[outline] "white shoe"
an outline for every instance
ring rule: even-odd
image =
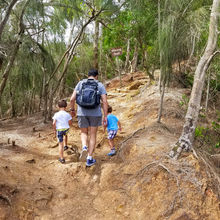
[[[87,153],[88,149],[86,146],[84,146],[81,152],[79,159],[81,162],[86,161],[87,156],[88,152]]]

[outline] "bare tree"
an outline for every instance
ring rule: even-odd
[[[203,89],[205,80],[206,72],[208,68],[211,61],[216,54],[220,52],[220,51],[216,51],[217,42],[218,38],[218,20],[220,15],[219,8],[220,4],[220,0],[213,0],[213,2],[210,17],[209,34],[207,44],[204,53],[201,58],[196,69],[195,74],[193,86],[187,112],[185,117],[185,121],[182,133],[179,139],[174,148],[170,151],[170,156],[177,159],[183,150],[187,151],[192,149],[192,145],[194,140],[194,136],[195,130],[197,124],[200,107]]]
[[[0,40],[1,42],[1,38],[3,31],[4,28],[6,23],[7,23],[9,17],[14,5],[15,5],[18,0],[12,0],[8,7],[6,11],[5,16],[1,23],[0,24]]]
[[[24,6],[21,13],[19,21],[19,31],[17,39],[13,50],[8,63],[4,72],[3,73],[1,82],[0,87],[0,104],[1,102],[1,98],[6,85],[7,80],[14,63],[14,61],[16,57],[17,53],[19,49],[20,44],[21,44],[24,31],[25,27],[23,23],[23,19],[24,13],[28,3],[29,3],[29,0],[24,4]]]

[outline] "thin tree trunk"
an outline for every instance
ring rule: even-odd
[[[209,95],[210,87],[210,74],[209,72],[207,79],[207,84],[206,97],[205,107],[205,111],[207,112],[208,106]]]
[[[11,116],[13,119],[16,115],[15,106],[14,99],[14,95],[12,90],[11,81],[9,84],[9,91],[10,97],[11,111]]]
[[[107,80],[107,72],[108,68],[109,58],[107,54],[106,53],[106,58],[105,71],[104,70],[105,74],[105,80]]]
[[[64,74],[64,78],[63,76],[62,80],[60,84],[59,95],[60,98],[66,97],[65,96],[66,80],[66,74]],[[68,48],[70,47],[73,35],[75,23],[74,19],[71,26],[71,29],[68,41],[67,48]],[[69,54],[68,52],[68,55],[66,59],[69,59],[70,52]]]
[[[161,11],[160,7],[161,8],[160,4],[160,0],[158,0],[158,39],[159,43],[160,59],[160,70],[159,79],[159,83],[158,83],[160,94],[161,92],[161,77],[162,73],[161,69],[162,61],[162,57],[161,42]]]
[[[62,75],[61,73],[59,80],[58,78],[57,84],[54,86],[54,90],[52,87],[51,92],[49,98],[49,105],[48,114],[48,118],[51,118],[52,114],[52,110],[54,109],[52,109],[54,94],[56,94],[57,91],[63,79],[66,74],[67,69],[69,64],[73,58],[75,54],[74,53],[72,50],[70,54],[71,54],[71,55],[67,57],[66,61],[63,68]],[[74,51],[74,48],[73,49]]]
[[[1,40],[2,35],[5,25],[7,22],[9,18],[9,17],[14,5],[15,5],[18,0],[12,0],[8,7],[8,10],[7,8],[6,13],[4,18],[0,24],[0,42]]]
[[[95,23],[95,27],[94,42],[94,68],[98,70],[98,65],[99,67],[98,62],[98,49],[99,33],[99,23],[96,19]]]
[[[193,145],[195,129],[197,125],[198,118],[204,84],[206,72],[212,59],[219,51],[215,51],[217,45],[218,35],[218,26],[219,12],[220,0],[213,0],[213,3],[210,17],[209,34],[207,44],[205,51],[200,60],[196,69],[195,74],[193,86],[189,103],[186,115],[182,133],[175,147],[170,151],[170,156],[177,159],[183,150],[187,151],[192,149]]]
[[[102,63],[103,57],[103,27],[101,24],[100,29],[100,35],[101,37],[100,42],[99,57],[99,72],[101,80],[102,83],[103,81],[103,75],[102,70],[103,69],[102,66],[103,61]]]
[[[135,43],[134,55],[132,61],[132,72],[136,72],[137,71],[137,67],[138,55],[138,44],[137,39]]]
[[[28,115],[31,115],[33,112],[35,108],[35,89],[36,91],[35,82],[35,75],[33,75],[33,82],[32,80],[33,87],[30,93],[30,103],[29,101],[30,105],[29,103]]]
[[[188,60],[186,66],[188,66],[189,65],[191,61],[195,50],[196,38],[196,33],[193,37],[192,44],[192,49]]]
[[[129,67],[130,51],[130,37],[127,41],[127,45],[126,58],[124,69],[125,72],[127,72]]]
[[[165,79],[164,82],[162,84],[162,90],[160,96],[160,107],[159,108],[157,122],[160,123],[161,121],[163,106],[163,102],[165,91]]]

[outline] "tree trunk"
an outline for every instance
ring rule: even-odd
[[[130,39],[127,40],[127,44],[126,59],[124,69],[125,72],[127,72],[129,67],[130,51]]]
[[[10,4],[9,5],[8,9],[7,10],[4,18],[0,24],[0,42],[1,40],[2,34],[6,23],[7,23],[9,17],[13,7],[16,3],[18,0],[12,0]]]
[[[163,107],[163,103],[165,91],[165,79],[162,84],[162,90],[160,96],[160,104],[158,114],[157,122],[160,123],[161,121]]]
[[[98,49],[99,33],[99,23],[96,19],[95,23],[95,27],[94,42],[94,68],[98,70]]]
[[[10,97],[11,111],[11,116],[13,119],[16,115],[15,106],[14,99],[14,95],[12,90],[13,88],[11,84],[11,81],[9,84],[9,91]]]
[[[0,87],[0,104],[1,102],[1,98],[6,85],[6,83],[8,79],[9,75],[14,63],[14,61],[16,57],[17,53],[19,49],[20,44],[22,43],[22,39],[24,31],[24,27],[25,29],[23,22],[23,18],[24,12],[28,3],[29,3],[29,0],[27,0],[26,3],[25,3],[20,16],[19,25],[20,30],[19,31],[17,41],[16,41],[14,49],[12,53],[9,61],[4,72],[3,73],[1,82]]]
[[[161,73],[162,75],[161,71],[162,59],[161,42],[161,11],[160,7],[161,8],[160,4],[160,0],[158,0],[158,39],[159,43],[160,59],[160,70],[159,79],[159,83],[158,83],[160,94],[161,92]]]
[[[100,78],[101,80],[99,81],[103,82],[103,71],[102,73],[103,68],[102,63],[103,65],[103,27],[104,26],[100,25],[100,34],[101,40],[100,38],[100,43],[99,48],[100,46],[99,53],[99,70]]]
[[[137,71],[137,67],[138,55],[138,44],[137,39],[135,43],[134,55],[132,61],[132,65],[131,72],[136,72]]]
[[[177,159],[183,150],[188,151],[192,149],[192,145],[194,140],[194,136],[195,130],[197,124],[201,101],[202,93],[204,85],[206,70],[207,70],[212,59],[216,53],[215,50],[217,45],[218,35],[218,24],[219,12],[220,0],[213,0],[213,3],[210,17],[209,34],[207,44],[205,51],[200,60],[196,69],[195,74],[193,86],[187,112],[185,117],[185,121],[182,133],[175,147],[170,151],[170,156]]]
[[[1,102],[1,98],[6,85],[6,83],[8,79],[10,72],[13,66],[14,62],[15,59],[20,46],[23,33],[24,29],[20,32],[20,33],[17,40],[13,51],[9,61],[4,72],[2,76],[2,78],[0,86],[0,100]]]
[[[62,79],[61,84],[60,82],[59,97],[62,98],[66,96],[65,92],[66,94],[65,90],[66,86],[66,73]],[[68,48],[70,47],[73,35],[75,24],[74,19],[71,26],[71,29],[68,41],[67,48]],[[67,58],[65,59],[69,59],[69,54],[71,53],[69,53]]]
[[[207,112],[208,106],[209,95],[210,87],[210,77],[211,73],[209,73],[207,77],[207,84],[206,97],[205,107],[205,111]]]
[[[30,115],[34,112],[35,108],[35,92],[36,88],[35,83],[35,75],[33,75],[33,79],[32,84],[33,85],[32,89],[30,93],[30,99],[29,104],[28,115]]]

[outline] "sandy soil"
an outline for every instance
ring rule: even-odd
[[[95,151],[96,165],[89,168],[85,168],[85,162],[79,162],[79,152],[81,148],[80,133],[75,118],[69,134],[69,149],[65,152],[66,164],[58,163],[58,151],[57,142],[53,135],[51,124],[44,124],[40,113],[28,118],[22,118],[4,121],[0,121],[0,219],[15,220],[31,219],[42,220],[62,219],[66,220],[79,219],[86,219],[90,220],[99,219],[124,219],[157,220],[161,219],[180,220],[200,219],[215,220],[220,219],[219,201],[209,184],[210,180],[205,169],[192,153],[186,153],[177,161],[172,160],[166,155],[177,140],[183,124],[184,112],[179,103],[183,94],[189,91],[182,89],[170,89],[166,92],[162,124],[155,123],[160,99],[157,86],[150,84],[148,78],[142,73],[136,73],[133,77],[129,74],[123,77],[123,86],[119,88],[119,80],[115,79],[108,83],[108,95],[109,103],[113,106],[114,112],[122,122],[123,131],[116,137],[117,155],[110,158],[106,155],[109,150],[106,137],[101,127],[98,134],[98,146]],[[15,140],[15,147],[11,142]]]

